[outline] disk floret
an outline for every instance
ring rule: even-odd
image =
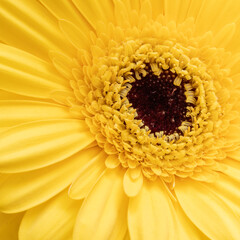
[[[110,159],[114,159],[110,167],[115,167],[120,164],[125,168],[135,168],[140,167],[144,175],[151,180],[161,177],[165,182],[172,182],[175,176],[182,177],[197,177],[202,171],[214,172],[218,170],[218,161],[222,159],[220,145],[216,140],[221,133],[220,125],[224,114],[217,98],[214,74],[209,68],[208,63],[197,57],[198,47],[191,46],[186,48],[185,43],[180,43],[173,38],[169,40],[148,38],[133,39],[127,36],[124,41],[116,42],[112,41],[111,47],[107,46],[105,51],[99,51],[97,56],[86,56],[83,68],[85,76],[79,87],[84,98],[81,110],[91,131],[96,137],[97,144],[110,155]],[[136,93],[130,91],[138,85],[146,84],[158,86],[155,81],[159,81],[160,86],[162,83],[163,89],[157,89],[167,96],[168,111],[159,108],[159,121],[168,120],[154,127],[150,124],[156,125],[157,119],[146,121],[146,116],[141,115],[136,103],[137,99],[133,100]],[[210,162],[208,155],[214,151],[220,152]],[[226,78],[226,70],[217,69]],[[171,106],[171,100],[178,107]],[[173,121],[171,125],[168,121]]]

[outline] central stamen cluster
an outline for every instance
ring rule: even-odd
[[[143,124],[149,128],[152,133],[161,132],[165,135],[170,135],[174,133],[183,134],[178,128],[183,121],[191,122],[191,118],[186,116],[187,106],[193,106],[193,104],[186,102],[184,83],[185,81],[179,78],[176,73],[174,73],[168,70],[163,70],[160,75],[155,75],[147,65],[146,70],[148,74],[139,80],[137,80],[131,84],[131,90],[128,92],[127,97],[129,101],[136,110],[137,111],[137,115],[136,119],[142,120]]]
[[[215,162],[209,160],[212,154],[212,147],[215,140],[214,136],[219,136],[222,111],[215,93],[214,79],[207,70],[207,66],[201,60],[194,56],[197,49],[187,47],[169,40],[162,40],[158,43],[158,37],[154,39],[139,40],[127,40],[110,46],[106,52],[98,52],[102,56],[96,55],[92,62],[86,57],[83,63],[83,73],[78,73],[80,79],[72,86],[77,86],[76,96],[84,103],[81,107],[75,106],[75,101],[71,110],[75,112],[81,111],[91,132],[95,137],[98,144],[109,156],[106,161],[106,166],[112,168],[121,164],[122,167],[132,169],[140,169],[145,177],[154,181],[158,176],[168,183],[173,183],[176,176],[183,178],[190,176],[202,177],[201,171],[206,168],[208,172],[217,169]],[[217,160],[224,156],[219,153]],[[86,78],[81,77],[86,74]]]

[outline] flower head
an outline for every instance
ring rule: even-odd
[[[239,1],[184,1],[176,0],[162,1],[106,0],[100,1],[62,0],[58,2],[45,0],[31,1],[22,0],[17,3],[7,0],[2,3],[0,11],[1,28],[0,103],[2,115],[0,119],[0,196],[0,217],[5,223],[0,232],[4,239],[36,240],[40,239],[107,240],[208,239],[215,240],[238,239],[240,235],[239,220],[240,148],[239,103],[240,75],[238,67],[239,61]]]

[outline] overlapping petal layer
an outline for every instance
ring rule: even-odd
[[[187,180],[189,181],[180,181],[176,184],[175,191],[180,204],[187,215],[193,223],[211,239],[217,239],[221,240],[228,239],[237,239],[240,234],[238,226],[239,226],[239,216],[235,215],[234,210],[221,199],[219,197],[215,192],[208,189],[207,185],[196,181]],[[211,225],[206,219],[206,212],[208,219],[211,219]],[[223,196],[227,193],[222,192]],[[207,211],[203,211],[204,208]]]
[[[18,240],[18,234],[19,226],[22,220],[23,216],[25,212],[19,212],[21,213],[9,214],[0,213],[0,235],[2,239],[11,240]]]
[[[68,53],[73,54],[74,50],[71,45],[68,44],[62,35],[57,25],[56,19],[37,1],[20,0],[17,5],[12,1],[7,0],[1,3],[0,15],[1,27],[0,31],[1,39],[3,42],[10,45],[24,50],[35,55],[44,59],[48,60],[48,55],[49,49],[57,50],[61,50]]]
[[[40,59],[35,56],[18,49],[8,46],[4,44],[0,44],[0,55],[1,65],[0,63],[1,82],[0,89],[14,93],[31,97],[42,98],[50,98],[50,93],[55,90],[66,90],[70,89],[67,81],[57,74],[57,71],[49,64]]]
[[[80,152],[65,160],[53,165],[43,168],[32,171],[10,174],[0,174],[0,193],[1,197],[0,202],[0,210],[6,213],[10,213],[23,211],[44,202],[57,194],[71,184],[73,180],[77,177],[82,167],[92,158],[99,152],[99,147],[94,147],[96,148],[87,149]]]
[[[19,231],[19,239],[22,240],[28,239],[37,240],[68,240],[72,239],[72,234],[73,228],[76,218],[77,213],[81,205],[82,201],[75,201],[69,198],[65,189],[64,191],[50,200],[28,211],[23,217]]]
[[[103,240],[108,239],[110,240],[121,239],[125,236],[127,229],[126,217],[127,215],[127,206],[128,200],[123,191],[122,181],[123,173],[121,169],[116,171],[107,171],[101,178],[84,201],[82,206],[78,214],[74,231],[74,239],[76,240],[87,239],[91,240],[96,239]]]
[[[2,133],[2,137],[0,143],[1,147],[0,154],[0,168],[1,172],[18,172],[36,169],[58,162],[67,158],[79,151],[83,149],[94,141],[94,139],[87,130],[84,121],[68,119],[64,120],[49,120],[37,121],[19,125],[9,129]]]
[[[239,229],[240,139],[239,95],[240,85],[239,65],[240,61],[239,47],[240,33],[240,0],[214,0],[202,1],[180,0],[105,0],[101,1],[61,0],[57,2],[44,0],[20,0],[16,3],[10,0],[3,0],[0,9],[0,176],[0,238],[5,240],[61,240],[107,240],[153,240],[157,239],[170,240],[224,240],[229,239],[238,240],[240,233]],[[137,69],[145,70],[143,57],[144,47],[135,55],[134,40],[149,44],[155,44],[154,33],[159,39],[165,39],[160,43],[165,47],[176,43],[176,50],[183,49],[186,58],[177,57],[181,67],[190,59],[199,64],[200,80],[208,74],[213,81],[204,89],[198,89],[203,95],[198,98],[205,99],[209,107],[209,113],[202,112],[212,120],[195,130],[199,132],[209,129],[209,133],[193,139],[191,133],[185,145],[192,146],[186,151],[191,161],[172,169],[172,162],[183,161],[186,153],[181,148],[173,147],[174,159],[168,156],[168,147],[162,161],[172,176],[167,175],[160,167],[161,163],[149,169],[149,160],[156,161],[151,154],[146,155],[143,166],[139,167],[142,159],[135,160],[132,156],[148,148],[139,137],[135,151],[129,150],[134,138],[126,133],[126,126],[130,123],[119,118],[117,113],[113,111],[124,98],[117,98],[118,89],[121,94],[126,85],[118,86],[124,79],[126,71],[135,77],[133,72]],[[212,134],[216,134],[215,141],[210,142],[196,155],[194,151]],[[122,69],[132,56],[138,56],[135,60],[136,68]],[[117,102],[104,110],[102,115],[97,110],[113,99]],[[163,152],[154,146],[150,152]],[[117,143],[121,137],[125,139],[121,146]],[[109,126],[104,128],[106,118],[110,122]],[[112,134],[118,137],[112,139],[107,137]],[[115,88],[111,89],[111,82],[116,83]],[[169,56],[165,56],[163,60],[167,63]],[[119,154],[121,148],[125,149],[123,154]],[[112,73],[106,71],[113,67]],[[218,111],[211,111],[219,106]],[[194,169],[194,175],[189,169]]]

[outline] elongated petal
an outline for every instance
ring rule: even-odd
[[[132,9],[131,8],[131,4],[128,2],[124,2],[120,0],[114,0],[114,9],[115,17],[116,21],[119,26],[125,26],[131,22],[129,14]]]
[[[94,158],[90,161],[86,163],[86,165],[82,168],[80,173],[76,180],[73,182],[69,189],[69,196],[74,199],[81,199],[86,197],[102,174],[106,167],[105,166],[104,162],[107,156],[104,151],[102,151]]]
[[[239,161],[235,161],[229,158],[226,158],[223,162],[222,160],[222,164],[224,167],[224,171],[223,169],[224,174],[225,174],[234,179],[238,181],[240,181],[240,163]]]
[[[232,209],[240,216],[240,204],[239,206],[240,200],[240,193],[239,188],[240,180],[235,179],[232,177],[221,174],[218,180],[214,183],[207,184],[206,187],[220,198]]]
[[[234,213],[231,208],[224,203],[217,195],[212,192],[203,184],[196,181],[190,180],[186,180],[184,181],[177,181],[175,188],[175,192],[180,203],[183,209],[186,214],[195,225],[205,234],[211,239],[215,240],[236,239],[240,236],[240,227],[239,220]],[[206,217],[211,220],[211,224],[209,224],[209,221],[206,221]]]
[[[163,185],[160,181],[152,182],[144,181],[144,184],[140,192],[137,196],[130,199],[128,213],[128,221],[130,236],[132,240],[138,240],[161,239],[177,239],[174,237],[175,231],[169,230],[174,228],[174,210],[170,198],[165,190]]]
[[[235,160],[240,161],[240,154],[240,149],[235,150],[230,152],[227,152],[228,157],[229,157]],[[239,161],[239,166],[240,164],[240,163]]]
[[[62,84],[65,86],[69,86],[67,80],[62,78],[51,64],[33,55],[19,49],[4,44],[0,44],[0,51],[1,49],[0,55],[1,63],[5,65],[10,66],[14,68],[30,74],[48,79],[50,81],[57,83]]]
[[[0,84],[0,89],[14,93],[31,97],[44,98],[50,98],[50,93],[54,90],[66,90],[70,89],[66,80],[60,77],[55,69],[51,65],[32,55],[25,52],[9,46],[0,43],[0,71],[1,75]]]
[[[49,56],[54,66],[62,76],[63,76],[68,80],[73,78],[72,71],[73,68],[77,68],[80,67],[73,59],[59,52],[50,51]]]
[[[152,0],[151,3],[152,4],[153,18],[156,19],[159,15],[164,13],[164,0]],[[134,1],[137,2],[139,1]]]
[[[8,92],[0,89],[0,101],[4,100],[26,100],[35,101],[40,100],[38,101],[43,101],[42,99],[38,99],[24,96]],[[6,120],[5,109],[2,110],[4,111],[0,110],[0,111],[2,114],[0,116],[0,132],[2,132],[8,129],[8,127],[14,125],[12,121],[10,119]],[[1,103],[1,108],[3,107]]]
[[[1,80],[1,88],[8,91],[23,95],[42,98],[49,98],[50,94],[51,91],[55,89],[60,89],[62,88],[59,84],[53,83],[47,80],[40,77],[36,76],[30,74],[10,67],[5,65],[0,64]]]
[[[64,240],[72,238],[72,233],[76,217],[79,209],[81,205],[81,201],[73,200],[69,198],[66,190],[61,193],[45,203],[32,209],[28,210],[24,217],[20,226],[19,233],[19,240],[53,240]]]
[[[163,183],[156,181],[158,182],[144,182],[143,188],[137,196],[130,199],[129,210],[128,214],[129,226],[130,235],[133,240],[157,239],[192,240],[209,240],[189,219],[185,214],[177,202],[172,202],[168,193],[164,188]]]
[[[109,0],[102,0],[101,2],[93,0],[83,1],[81,1],[73,0],[73,2],[79,11],[91,25],[94,28],[96,28],[96,25],[98,21],[103,21],[107,23],[110,21],[113,21],[113,6],[111,1]]]
[[[184,4],[182,0],[165,0],[164,3],[164,12],[166,16],[169,21],[174,20],[176,23],[178,19],[178,15],[186,13],[187,8],[188,10],[189,5],[189,1],[184,0]],[[184,16],[181,16],[180,19],[183,20],[183,19],[185,20]]]
[[[0,16],[1,27],[0,30],[0,39],[9,45],[16,47],[33,54],[41,58],[48,60],[48,52],[50,49],[55,50],[61,50],[65,52],[69,52],[69,54],[73,54],[73,49],[62,35],[55,18],[37,1],[20,0],[16,2],[16,1],[5,0],[1,1]]]
[[[238,142],[239,144],[240,138],[240,126],[232,125],[230,125],[227,131],[226,136],[225,136],[228,141],[233,142]]]
[[[116,169],[114,170],[108,170],[102,177],[84,201],[77,218],[73,238],[75,240],[84,240],[82,239],[93,240],[97,239],[100,240],[107,240],[123,239],[127,229],[126,223],[127,203],[127,199],[123,192],[122,179],[123,176],[121,172],[123,170]]]
[[[235,53],[235,52],[239,52],[240,48],[239,44],[240,38],[240,30],[239,32],[240,26],[240,19],[239,19],[235,22],[236,24],[236,30],[234,35],[230,43],[227,47],[227,49]]]
[[[86,20],[79,12],[71,1],[59,0],[58,0],[57,5],[55,1],[41,0],[39,1],[55,16],[58,20],[63,19],[67,20],[76,24],[84,31],[89,31],[92,29]]]
[[[131,240],[130,237],[129,232],[126,232],[125,236],[124,236],[123,240]]]
[[[139,172],[140,171],[138,175],[134,178],[131,174],[134,170],[133,170],[129,168],[126,172],[124,176],[123,183],[125,193],[130,197],[133,197],[137,195],[141,189],[143,184],[143,176],[140,168]]]
[[[5,214],[0,212],[0,235],[1,239],[6,240],[18,240],[18,232],[20,223],[25,212],[18,213],[14,214]]]
[[[236,30],[236,26],[235,23],[230,23],[223,27],[214,38],[216,46],[219,47],[226,47],[232,41],[234,34]]]
[[[174,202],[174,213],[175,211],[177,221],[175,221],[174,231],[176,231],[177,235],[174,240],[198,240],[209,240],[209,238],[200,231],[190,220],[186,215],[182,209],[178,202]]]
[[[14,100],[0,100],[0,112],[2,113],[0,116],[0,126],[10,127],[16,125],[23,123],[39,120],[56,119],[68,119],[72,117],[69,112],[68,108],[56,104],[44,102],[36,101]]]
[[[43,101],[42,99],[38,99],[34,97],[33,99],[33,97],[29,97],[12,93],[8,91],[3,91],[5,90],[0,89],[0,100],[26,100],[35,101],[40,100],[38,101]]]
[[[0,174],[0,211],[8,213],[18,212],[23,211],[44,202],[54,196],[60,192],[65,188],[72,183],[73,180],[77,177],[79,172],[84,165],[98,154],[100,148],[96,147],[94,148],[86,149],[63,161],[49,167],[46,167],[41,169],[28,172],[13,174]]]
[[[199,13],[199,9],[200,11],[202,4],[205,2],[203,1],[190,1],[189,8],[187,12],[186,18],[192,17],[196,19]]]
[[[223,0],[214,1],[216,0],[207,0],[203,1],[198,2],[201,2],[201,6],[199,6],[196,17],[196,23],[197,29],[199,33],[205,32],[209,30],[213,30],[214,32],[218,32],[221,28],[227,24],[235,22],[239,17],[240,4],[239,1],[231,0],[227,1]],[[195,4],[199,1],[191,1],[194,3],[192,4]]]
[[[38,121],[19,125],[3,132],[1,135],[0,143],[1,147],[0,152],[0,171],[5,172],[15,172],[31,170],[49,165],[62,160],[70,156],[79,151],[94,141],[93,137],[90,133],[84,121],[78,120],[70,120],[54,120]]]
[[[62,31],[66,37],[73,46],[80,50],[89,48],[89,40],[87,37],[85,32],[81,29],[80,29],[74,24],[66,20],[59,20],[59,25]]]

